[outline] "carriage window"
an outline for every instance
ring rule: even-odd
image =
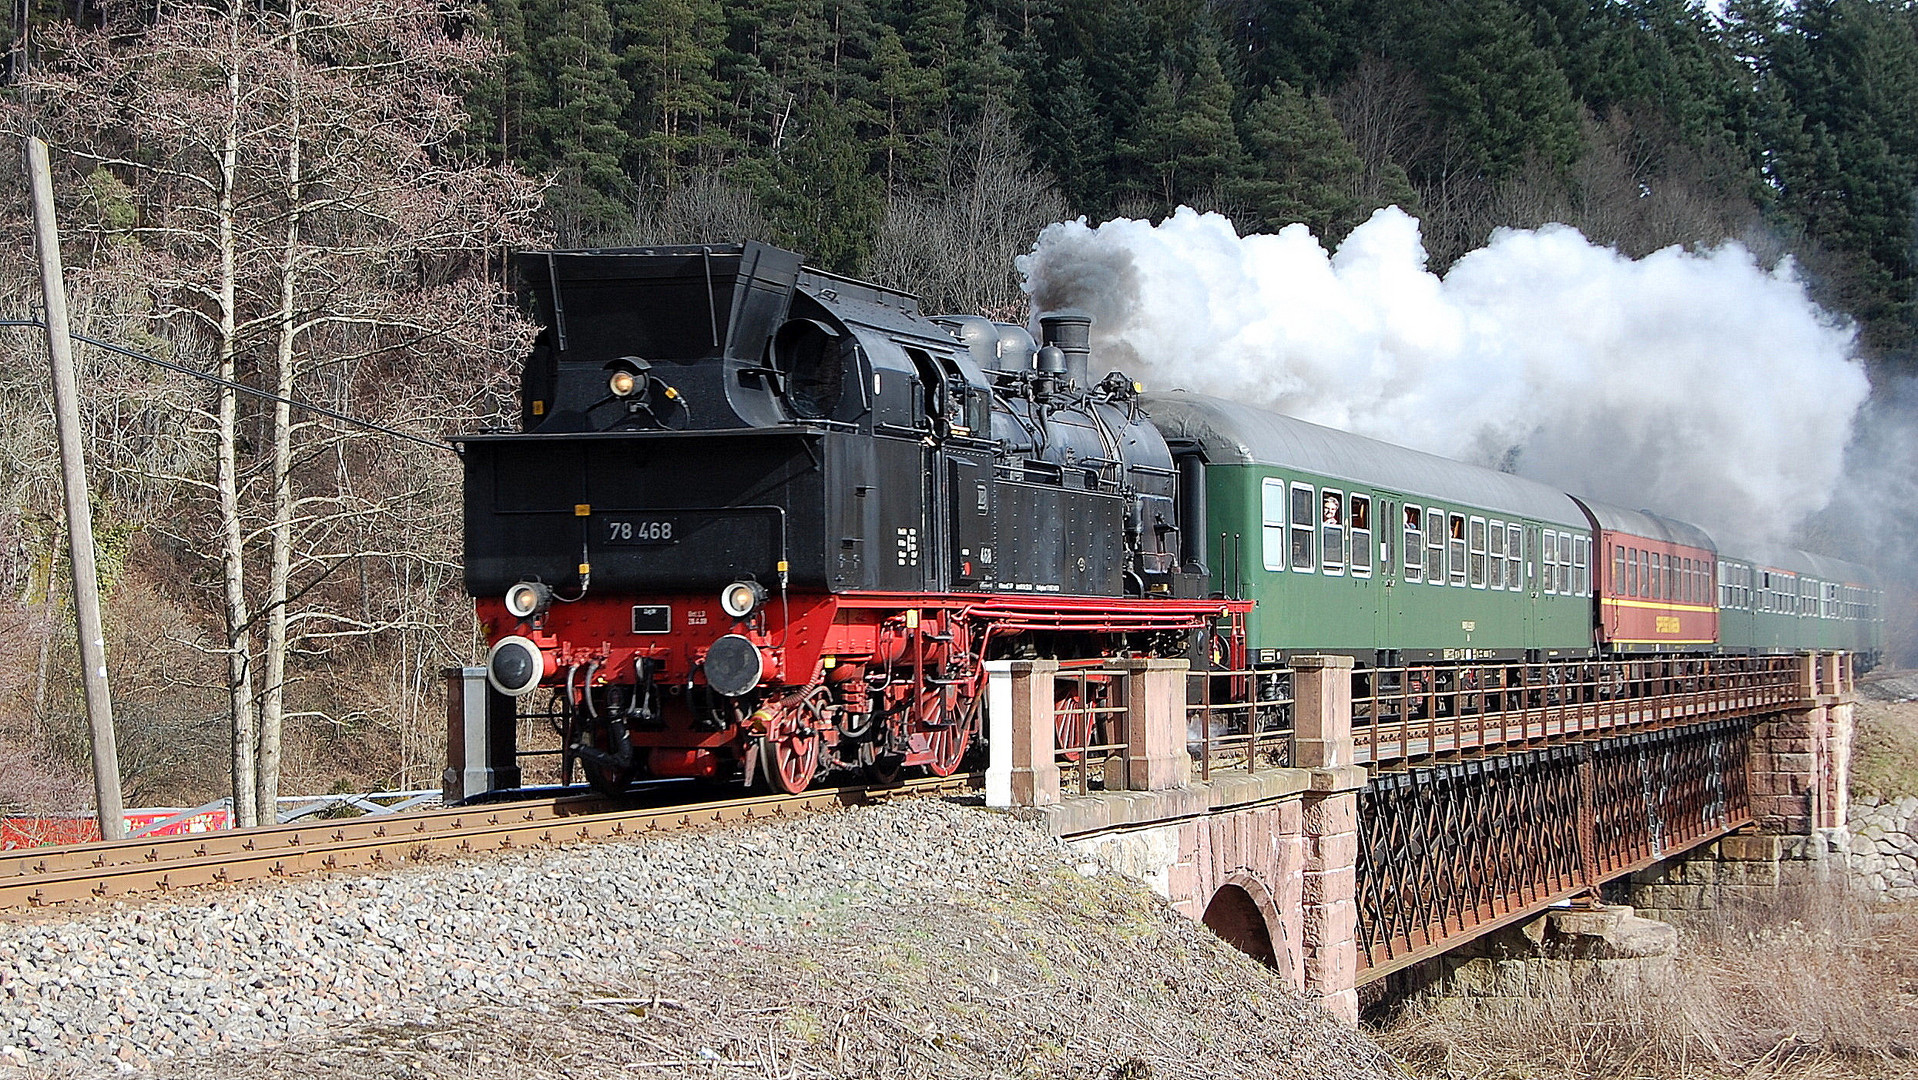
[[[1543,535],[1542,561],[1543,565],[1543,591],[1549,594],[1556,592],[1556,573],[1558,561],[1558,533],[1553,530],[1546,530]]]
[[[1574,536],[1561,533],[1559,545],[1558,590],[1561,594],[1568,595],[1573,594],[1572,573],[1574,554]]]
[[[1729,582],[1730,569],[1723,564],[1719,564],[1718,569],[1717,588],[1718,606],[1725,608],[1731,607],[1731,586]]]
[[[1693,602],[1694,578],[1695,574],[1693,560],[1689,559],[1681,559],[1680,595],[1679,599],[1683,602],[1688,603]]]
[[[1625,560],[1624,549],[1616,545],[1608,545],[1611,552],[1611,580],[1609,584],[1609,591],[1615,595],[1622,595],[1625,583]]]
[[[1284,571],[1286,567],[1286,538],[1287,530],[1285,484],[1282,480],[1268,478],[1263,481],[1261,492],[1262,516],[1262,565],[1266,571]]]
[[[1343,493],[1325,488],[1321,493],[1320,528],[1322,540],[1322,565],[1326,574],[1341,574],[1346,560],[1345,541],[1346,512]]]
[[[1448,516],[1448,557],[1449,579],[1453,586],[1462,586],[1466,584],[1467,570],[1467,559],[1466,524],[1464,515],[1454,513]]]
[[[1505,588],[1504,564],[1505,546],[1504,538],[1505,534],[1504,523],[1499,521],[1492,521],[1487,524],[1488,534],[1488,588],[1500,590]]]
[[[1678,578],[1677,557],[1667,554],[1662,557],[1665,574],[1665,600],[1670,601],[1675,601],[1677,594]]]
[[[1315,489],[1309,485],[1295,483],[1291,487],[1291,566],[1293,570],[1312,571],[1315,567],[1313,547],[1318,510]]]
[[[1404,522],[1403,526],[1405,559],[1404,568],[1404,577],[1409,583],[1423,580],[1423,560],[1424,544],[1421,508],[1408,505],[1404,507]]]
[[[1573,590],[1576,595],[1582,596],[1589,595],[1589,538],[1577,537],[1574,541],[1574,575]]]
[[[1370,517],[1371,501],[1369,496],[1354,494],[1349,497],[1349,512],[1347,524],[1349,529],[1350,543],[1349,560],[1350,568],[1355,575],[1370,575],[1372,568],[1373,555],[1372,546],[1372,531]]]
[[[1668,556],[1654,551],[1651,555],[1652,592],[1651,598],[1655,600],[1669,600]]]
[[[1521,562],[1523,529],[1518,523],[1512,523],[1507,526],[1507,578],[1508,588],[1515,591],[1523,590]]]
[[[1469,523],[1469,585],[1474,588],[1485,588],[1487,581],[1487,542],[1486,523],[1484,519],[1473,517]]]
[[[1429,507],[1426,514],[1427,560],[1426,570],[1428,583],[1441,586],[1446,585],[1445,551],[1445,513],[1441,508]]]

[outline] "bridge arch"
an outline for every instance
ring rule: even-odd
[[[1293,961],[1283,920],[1279,918],[1270,893],[1258,876],[1247,869],[1242,868],[1230,874],[1216,890],[1205,908],[1201,921],[1221,939],[1267,967],[1291,976]]]

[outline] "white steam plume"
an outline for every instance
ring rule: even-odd
[[[1826,504],[1839,481],[1853,420],[1870,391],[1850,325],[1812,304],[1789,263],[1769,272],[1736,243],[1700,254],[1671,248],[1637,260],[1592,243],[1570,226],[1498,231],[1487,246],[1460,259],[1443,278],[1428,272],[1417,221],[1396,208],[1378,211],[1329,256],[1302,224],[1273,235],[1238,236],[1227,218],[1182,209],[1159,225],[1122,219],[1091,228],[1082,221],[1049,226],[1019,264],[1037,312],[1075,306],[1094,316],[1094,377],[1119,368],[1159,389],[1178,387],[1247,401],[1321,424],[1520,474],[1627,507],[1644,507],[1702,525],[1722,541],[1788,539],[1803,520]]]

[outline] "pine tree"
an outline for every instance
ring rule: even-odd
[[[1772,119],[1768,176],[1778,191],[1779,207],[1815,237],[1846,255],[1841,292],[1845,305],[1866,320],[1876,345],[1902,345],[1913,337],[1913,288],[1918,276],[1912,253],[1911,194],[1918,181],[1918,31],[1907,8],[1882,0],[1808,0],[1793,11],[1788,25],[1795,33],[1778,38],[1767,76],[1776,83],[1782,109]]]
[[[843,273],[854,273],[864,260],[883,207],[880,179],[870,171],[868,147],[858,136],[844,110],[822,100],[799,113],[772,167],[762,174],[762,199],[782,233],[779,239],[808,256],[808,262]]]
[[[1227,79],[1215,48],[1207,48],[1201,53],[1196,71],[1181,101],[1178,129],[1180,199],[1211,191],[1237,177],[1244,167],[1244,154],[1233,119],[1234,89]]]
[[[670,185],[687,169],[717,165],[731,144],[720,119],[723,88],[715,75],[718,53],[724,43],[719,0],[618,0],[615,13],[626,41],[621,67],[635,93],[631,108],[635,158],[629,169]]]
[[[1421,65],[1428,76],[1433,111],[1443,122],[1453,151],[1469,169],[1492,179],[1511,175],[1531,161],[1559,169],[1570,163],[1580,149],[1577,105],[1563,72],[1533,40],[1529,21],[1506,0],[1461,0],[1431,35]]]
[[[1245,122],[1245,140],[1253,156],[1239,196],[1254,209],[1258,219],[1239,223],[1249,230],[1276,231],[1293,222],[1304,222],[1328,245],[1344,235],[1370,207],[1362,206],[1354,191],[1364,172],[1359,154],[1341,132],[1327,102],[1280,82],[1248,110]]]
[[[516,161],[534,172],[555,174],[559,181],[548,200],[564,243],[578,243],[619,225],[631,216],[631,184],[625,171],[632,140],[622,121],[633,95],[622,76],[614,49],[612,24],[604,0],[525,0],[523,11],[527,30],[525,104],[519,111],[524,134],[516,142]]]
[[[1087,75],[1083,59],[1075,56],[1060,62],[1031,95],[1026,128],[1031,131],[1037,162],[1056,178],[1069,203],[1087,213],[1099,213],[1115,202],[1107,162],[1114,152],[1111,127]]]

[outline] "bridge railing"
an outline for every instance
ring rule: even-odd
[[[1124,789],[1122,769],[1129,749],[1125,669],[1108,666],[1071,666],[1063,662],[1053,681],[1054,756],[1064,791],[1083,795],[1096,790]]]
[[[1361,671],[1354,676],[1353,725],[1356,761],[1367,765],[1432,758],[1456,753],[1659,728],[1764,713],[1803,696],[1801,659],[1790,656],[1701,658],[1450,665],[1417,665]]]
[[[1287,668],[1171,670],[1160,673],[1162,678],[1182,677],[1184,688],[1184,751],[1190,759],[1189,774],[1208,782],[1216,772],[1251,772],[1294,765],[1293,672]],[[1053,677],[1053,711],[1054,757],[1064,793],[1079,794],[1126,788],[1126,764],[1133,748],[1132,731],[1144,721],[1127,698],[1140,692],[1137,672],[1118,666],[1075,666],[1063,661]]]
[[[1188,672],[1186,686],[1186,746],[1199,779],[1209,781],[1217,770],[1255,772],[1263,768],[1280,768],[1294,765],[1295,716],[1294,674],[1291,670],[1266,668]]]

